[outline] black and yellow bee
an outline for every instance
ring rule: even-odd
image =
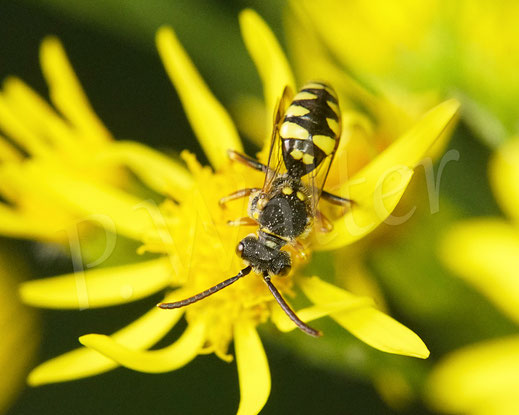
[[[237,245],[236,252],[247,265],[236,275],[192,297],[176,302],[159,304],[159,308],[170,309],[186,306],[217,292],[253,271],[262,276],[269,289],[281,307],[295,324],[306,333],[313,336],[320,336],[321,332],[310,327],[300,320],[271,282],[271,277],[286,275],[291,269],[291,254],[282,248],[288,245],[298,249],[302,248],[297,239],[303,239],[310,231],[317,216],[322,223],[327,221],[317,208],[321,197],[334,204],[348,206],[352,201],[327,193],[323,188],[329,169],[339,143],[341,127],[341,119],[337,96],[331,87],[322,82],[312,82],[305,85],[292,99],[290,89],[286,87],[274,115],[274,121],[270,151],[267,165],[230,149],[229,154],[231,159],[242,163],[265,174],[263,188],[250,188],[238,190],[220,201],[221,206],[230,201],[246,196],[250,197],[247,217],[230,222],[231,226],[252,225],[258,226],[257,233],[248,235]]]

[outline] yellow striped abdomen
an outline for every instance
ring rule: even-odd
[[[305,85],[296,95],[285,113],[284,118],[279,130],[282,147],[284,162],[289,175],[293,177],[301,177],[315,169],[326,157],[330,156],[335,152],[339,142],[340,134],[340,112],[337,97],[333,89],[329,86],[320,82],[312,82]]]

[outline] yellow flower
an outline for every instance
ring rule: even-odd
[[[164,193],[185,172],[173,162],[150,149],[135,143],[120,141],[116,142],[93,111],[66,57],[64,50],[56,38],[47,38],[41,46],[41,63],[55,109],[49,105],[21,80],[14,78],[7,79],[0,95],[0,128],[9,138],[0,135],[0,193],[7,203],[0,203],[0,232],[5,235],[46,241],[63,242],[67,237],[67,232],[76,227],[80,216],[83,221],[85,211],[77,210],[78,202],[89,197],[98,200],[97,193],[101,192],[104,198],[103,203],[110,201],[116,204],[122,196],[128,203],[138,203],[139,199],[117,193],[119,188],[129,188],[130,184],[121,166],[125,166],[140,175],[141,180],[154,190]],[[134,237],[142,232],[127,221],[123,230],[114,215],[115,225],[120,233]],[[85,187],[63,189],[70,184],[70,180],[79,180]],[[55,181],[46,176],[46,172],[58,175]],[[100,221],[104,219],[94,217],[89,220]],[[160,169],[161,175],[156,174],[156,169]]]
[[[488,218],[476,219],[459,223],[449,230],[441,246],[440,255],[444,263],[458,275],[477,289],[511,319],[519,324],[519,141],[516,137],[500,148],[494,156],[490,166],[490,176],[496,199],[511,221],[498,218]],[[430,378],[429,398],[432,405],[444,412],[474,414],[511,414],[519,412],[519,402],[516,397],[519,386],[519,334],[510,337],[491,340],[471,345],[453,352],[440,362]]]
[[[49,193],[42,190],[33,176],[40,169],[39,164],[44,163],[60,165],[65,169],[92,176],[98,176],[101,181],[111,178],[115,181],[121,179],[117,172],[98,169],[92,165],[92,157],[106,146],[111,140],[110,134],[99,122],[86,100],[57,40],[49,38],[42,46],[41,52],[42,64],[54,103],[62,114],[62,118],[32,90],[21,81],[15,78],[6,80],[0,98],[0,128],[10,139],[0,136],[0,191],[6,202],[0,203],[0,231],[5,235],[48,241],[61,241],[65,235],[58,233],[74,220],[72,213],[64,206],[58,206]]]
[[[116,143],[103,151],[101,158],[130,167],[140,180],[167,198],[159,207],[112,185],[76,174],[64,175],[62,167],[41,164],[38,183],[78,215],[102,215],[112,219],[118,233],[144,243],[140,251],[159,254],[156,259],[115,267],[98,269],[25,283],[20,290],[24,302],[37,306],[68,309],[114,305],[132,301],[168,287],[175,288],[163,301],[177,301],[208,288],[236,274],[242,267],[234,252],[237,242],[251,230],[227,225],[228,220],[244,216],[246,209],[244,202],[231,202],[225,210],[218,207],[218,199],[240,188],[261,187],[263,176],[227,159],[227,149],[243,150],[235,127],[226,111],[210,92],[170,28],[161,28],[157,36],[157,45],[168,74],[175,85],[193,129],[213,168],[201,166],[190,153],[182,153],[187,168],[134,143]],[[270,392],[270,378],[267,360],[256,327],[270,319],[282,332],[296,328],[281,310],[260,278],[251,274],[226,289],[189,307],[166,311],[155,307],[143,316],[110,336],[92,334],[80,337],[80,342],[85,346],[41,364],[28,377],[32,385],[70,380],[101,373],[120,365],[144,372],[162,372],[174,370],[185,365],[201,353],[214,353],[224,360],[230,361],[229,346],[233,340],[238,369],[241,397],[238,414],[257,414],[264,405]],[[421,120],[350,178],[338,167],[329,174],[334,192],[355,200],[355,205],[342,217],[336,220],[332,232],[315,236],[311,242],[312,249],[336,249],[362,238],[388,217],[402,196],[417,164],[452,123],[458,111],[457,101],[446,101],[423,116]],[[416,334],[377,309],[371,299],[357,297],[314,276],[306,278],[296,271],[305,261],[294,256],[294,272],[286,277],[274,277],[273,281],[282,293],[292,297],[298,287],[313,304],[298,310],[297,315],[306,322],[328,315],[364,342],[382,351],[424,358],[430,353]],[[285,85],[295,88],[291,70],[281,49],[270,30],[257,14],[250,10],[242,13],[240,19],[244,40],[263,80],[267,107],[272,110]],[[184,316],[188,324],[180,339],[161,349],[149,350]],[[339,147],[336,161],[344,160],[345,143]],[[260,157],[264,157],[271,139],[266,139]]]
[[[459,96],[468,104],[464,106],[464,114],[477,135],[482,136],[488,143],[496,145],[517,132],[517,112],[515,104],[519,96],[519,86],[516,80],[516,69],[519,64],[518,28],[516,23],[519,16],[519,5],[511,1],[459,0],[447,3],[439,0],[429,0],[418,2],[403,0],[388,2],[378,0],[366,2],[355,0],[350,1],[326,0],[318,2],[304,0],[291,2],[291,9],[287,19],[289,38],[297,56],[303,54],[306,44],[299,39],[304,35],[296,22],[295,16],[303,16],[311,25],[320,39],[343,66],[350,69],[356,77],[394,97],[412,92],[438,90]]]

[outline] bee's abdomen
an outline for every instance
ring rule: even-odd
[[[322,161],[326,157],[334,153],[338,145],[340,134],[340,114],[337,97],[333,89],[324,83],[312,82],[305,85],[294,98],[287,110],[279,132],[283,147],[283,157],[289,176],[300,177],[315,169]]]

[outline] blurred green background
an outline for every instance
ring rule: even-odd
[[[46,97],[46,88],[39,68],[38,48],[45,35],[54,34],[60,38],[94,109],[115,137],[143,142],[159,149],[190,149],[204,160],[173,88],[167,78],[155,48],[154,35],[160,24],[171,24],[215,95],[228,107],[238,95],[253,94],[262,97],[261,84],[240,37],[237,15],[244,7],[253,7],[262,15],[283,41],[281,20],[284,2],[270,1],[108,0],[102,1],[30,0],[0,1],[0,78],[15,74]],[[372,375],[383,369],[398,371],[414,389],[420,390],[428,371],[445,352],[478,340],[513,333],[516,328],[476,292],[448,274],[435,257],[437,239],[444,228],[457,219],[473,216],[500,215],[488,185],[486,169],[491,150],[475,138],[463,118],[449,146],[459,152],[461,160],[448,165],[442,177],[440,211],[432,216],[426,204],[419,205],[420,212],[406,232],[394,243],[381,246],[368,254],[368,267],[382,288],[392,316],[418,333],[431,350],[431,358],[426,361],[384,354],[371,349],[343,331],[326,321],[321,326],[328,335],[317,342],[295,333],[282,335],[266,330],[264,338],[272,376],[272,393],[262,413],[333,414],[431,414],[419,397],[401,407],[387,405],[373,386]],[[25,387],[7,413],[11,415],[36,414],[229,414],[235,412],[240,397],[235,363],[227,364],[211,355],[198,357],[186,367],[168,374],[151,375],[120,369],[92,378],[35,388]],[[35,362],[41,362],[78,346],[77,337],[90,332],[108,333],[130,322],[160,299],[159,295],[139,302],[111,308],[77,312],[38,310],[43,334]],[[38,278],[72,271],[72,265],[67,257],[45,255],[41,245],[4,239],[1,244],[22,255],[31,268],[30,278]],[[331,261],[325,254],[316,255],[314,263],[321,268]]]

